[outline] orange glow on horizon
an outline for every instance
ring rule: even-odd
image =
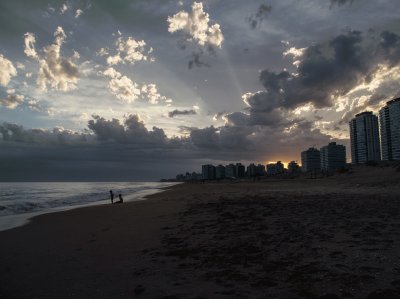
[[[267,164],[277,163],[278,161],[282,161],[280,162],[285,166],[283,167],[287,169],[288,168],[288,164],[292,161],[293,161],[297,162],[300,167],[301,165],[301,161],[293,160],[286,161],[277,159],[278,160],[273,161],[269,161],[265,162],[267,166]]]
[[[282,160],[277,160],[275,161],[270,161],[266,162],[266,165],[269,164],[277,163],[278,161],[282,161],[281,162],[284,166],[286,169],[288,167],[288,163],[290,163]]]

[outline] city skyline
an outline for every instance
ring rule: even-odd
[[[0,3],[0,163],[2,167],[0,180],[146,180],[172,176],[181,169],[191,169],[207,161],[217,164],[240,160],[247,164],[254,161],[266,164],[270,161],[300,161],[300,149],[319,148],[331,142],[345,145],[350,163],[350,136],[347,123],[356,115],[364,111],[371,111],[376,114],[391,100],[400,95],[400,29],[397,24],[400,9],[395,0],[373,1],[323,1],[313,0],[229,1],[216,0],[196,1],[159,0],[77,1],[29,1],[17,0]]]
[[[246,168],[246,164],[242,164],[242,161],[229,163],[225,165],[219,164],[218,165],[208,164],[201,165],[201,172],[191,171],[186,171],[185,174],[181,173],[175,176],[177,181],[219,180],[224,179],[242,178],[249,177],[256,177],[268,175],[274,175],[288,173],[290,174],[309,173],[315,174],[320,173],[333,173],[337,171],[342,171],[348,168],[346,152],[346,147],[335,142],[331,142],[319,149],[311,148],[301,152],[301,164],[294,160],[284,164],[281,160],[274,162],[269,162],[265,164],[251,162]],[[162,179],[162,181],[166,181],[170,180],[174,181],[176,179]]]

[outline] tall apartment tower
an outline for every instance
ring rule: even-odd
[[[379,161],[381,156],[380,151],[379,132],[378,121],[378,117],[371,112],[363,112],[356,115],[349,123],[350,131],[351,152],[352,164],[363,164],[369,161]]]
[[[321,169],[325,171],[333,171],[346,167],[346,149],[344,145],[339,145],[335,143],[337,142],[332,142],[325,146],[320,149],[321,155]]]
[[[317,149],[312,147],[307,150],[302,152],[301,154],[301,158],[302,170],[304,172],[316,171],[320,171],[321,169],[321,158],[320,151]]]
[[[230,165],[226,165],[225,170],[225,177],[228,178],[233,178],[237,176],[236,171],[236,166],[233,164],[228,164]]]
[[[208,164],[206,165],[202,165],[202,178],[206,180],[214,180],[216,177],[216,170],[215,166]]]
[[[216,179],[224,179],[225,177],[225,166],[221,165],[217,165],[219,166],[216,166]]]
[[[400,160],[400,98],[397,98],[390,101],[388,101],[386,106],[382,108],[379,112],[379,118],[381,138],[381,146],[382,160]]]

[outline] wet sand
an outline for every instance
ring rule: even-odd
[[[39,216],[28,225],[0,233],[0,297],[9,298],[400,298],[400,173],[392,168],[359,168],[352,174],[343,174],[321,179],[268,180],[264,182],[189,184],[175,186],[165,192],[150,196],[148,200],[120,205],[92,207]]]

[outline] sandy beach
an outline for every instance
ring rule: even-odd
[[[303,178],[254,182],[190,184],[177,185],[163,192],[150,196],[145,201],[90,207],[38,216],[27,225],[0,233],[0,298],[7,298],[400,298],[400,172],[391,167],[359,167],[351,174],[339,174],[331,177],[315,179]]]

